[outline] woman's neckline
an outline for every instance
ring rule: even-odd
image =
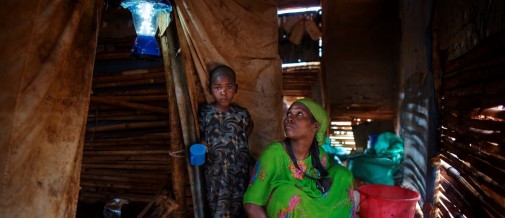
[[[284,140],[280,142],[282,143],[281,144],[283,148],[288,156],[289,158],[289,152],[287,147],[287,143],[286,145],[285,140]],[[304,159],[298,160],[300,159],[296,159],[296,161],[299,162],[303,162],[308,160],[311,156],[310,149],[307,155]],[[296,158],[296,155],[293,154],[295,157]],[[293,151],[294,153],[294,150]]]

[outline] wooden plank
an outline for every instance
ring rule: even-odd
[[[488,132],[479,131],[474,129],[470,129],[467,127],[458,125],[457,123],[450,122],[446,120],[442,120],[441,122],[442,126],[443,126],[459,134],[460,135],[464,135],[467,137],[476,138],[474,139],[479,139],[482,141],[494,142],[500,145],[505,145],[505,138],[504,138],[502,133],[496,131]]]
[[[282,77],[284,78],[288,78],[297,79],[304,78],[313,79],[318,77],[317,71],[315,72],[308,73],[306,72],[300,72],[282,73]]]
[[[84,169],[88,169],[92,168],[97,169],[123,169],[142,170],[169,170],[170,168],[169,164],[165,165],[157,165],[137,164],[112,164],[106,163],[108,164],[82,164],[82,168]]]
[[[115,124],[92,127],[87,127],[87,132],[97,132],[110,131],[125,130],[129,130],[143,128],[148,128],[167,127],[168,125],[168,121],[152,121],[148,122],[141,122],[127,123]]]
[[[505,70],[505,57],[503,57],[498,59],[504,62],[498,63],[493,63],[497,65],[491,66],[487,65],[487,66],[482,65],[482,62],[480,68],[476,68],[458,71],[453,73],[444,75],[444,89],[449,90],[474,84],[479,83],[486,83],[490,81],[497,80],[504,80],[505,76],[503,73]]]
[[[114,140],[122,138],[126,138],[145,137],[161,138],[165,137],[163,135],[169,134],[169,130],[167,126],[166,128],[144,129],[134,129],[136,130],[134,134],[130,132],[125,131],[119,132],[96,132],[92,134],[87,134],[85,138],[86,141],[99,140]]]
[[[81,176],[81,180],[90,181],[105,181],[123,183],[132,183],[141,184],[143,183],[149,185],[155,184],[159,184],[160,178],[158,177],[126,177],[110,175],[94,175],[84,174]],[[168,177],[166,177],[165,180],[168,180]]]
[[[168,110],[165,108],[148,105],[139,103],[135,103],[127,101],[114,99],[115,98],[96,96],[91,96],[91,98],[90,99],[92,103],[99,103],[117,107],[123,107],[138,110],[145,111],[162,114],[167,114]]]
[[[126,199],[130,201],[145,203],[150,201],[155,193],[149,194],[140,194],[128,193],[108,192],[100,191],[102,192],[81,192],[79,196],[79,201],[93,203],[100,201],[104,202],[112,199],[117,197],[119,198]]]
[[[139,89],[119,90],[114,89],[108,90],[93,90],[93,95],[96,96],[105,96],[103,95],[110,96],[122,96],[127,95],[125,96],[140,95],[149,95],[162,94],[166,94],[166,89],[164,88],[147,88],[143,89]]]
[[[470,110],[480,108],[487,108],[494,107],[500,105],[505,105],[505,99],[504,94],[486,94],[484,95],[474,95],[470,96],[458,97],[445,96],[443,100],[442,99],[443,105],[445,110],[449,109],[449,110],[453,109],[457,110],[459,109],[466,110]]]
[[[505,79],[497,79],[493,80],[484,82],[476,83],[459,88],[451,89],[450,90],[443,86],[443,95],[447,97],[475,97],[485,95],[494,95],[505,94],[505,86],[503,86]]]
[[[113,88],[131,86],[149,85],[156,84],[165,84],[165,80],[164,76],[159,76],[161,77],[154,78],[150,78],[124,81],[120,81],[103,83],[93,83],[92,87],[93,89],[108,88]]]
[[[93,83],[102,83],[115,82],[133,80],[145,79],[156,78],[164,77],[164,71],[160,68],[153,68],[151,69],[142,69],[140,72],[139,70],[133,71],[128,71],[110,74],[97,74],[97,75],[93,77]]]
[[[496,57],[505,56],[503,47],[505,47],[505,38],[502,30],[502,33],[496,34],[485,41],[479,46],[475,47],[472,51],[454,60],[445,63],[443,68],[445,72],[451,72],[466,68],[467,67],[471,67],[473,63],[478,63],[491,57]]]
[[[88,118],[105,118],[111,116],[131,116],[140,115],[138,116],[145,115],[151,115],[153,114],[148,112],[142,111],[122,110],[118,109],[115,111],[89,111],[88,116]]]
[[[473,167],[469,166],[464,162],[457,158],[447,153],[443,156],[443,160],[452,166],[456,166],[459,172],[465,174],[464,178],[467,180],[471,179],[472,180],[478,181],[478,188],[483,187],[489,187],[497,193],[505,197],[505,187],[501,184],[493,180],[483,173],[477,169]],[[480,192],[484,192],[483,190]],[[449,151],[451,150],[446,150]]]
[[[289,96],[304,97],[308,97],[312,96],[312,93],[310,91],[306,90],[282,90],[283,96]]]
[[[459,203],[466,205],[462,212],[466,215],[470,217],[474,214],[478,214],[480,209],[475,206],[480,204],[477,198],[470,192],[468,190],[461,182],[460,178],[459,178],[443,167],[439,167],[442,181],[442,184],[446,184],[445,188],[444,195],[449,198],[450,196],[453,201],[461,202]]]
[[[118,146],[128,148],[133,150],[134,146],[127,146],[130,145],[150,145],[148,146],[155,145],[168,145],[169,143],[169,139],[144,139],[140,138],[138,139],[131,139],[127,140],[123,139],[113,140],[102,140],[86,141],[85,144],[86,148],[85,149],[89,150],[106,149],[106,146],[110,147],[113,146]]]
[[[130,59],[131,57],[131,52],[127,51],[123,51],[125,52],[115,52],[101,53],[97,53],[95,57],[95,61],[102,61],[111,60],[126,59]]]
[[[142,96],[136,95],[132,95],[134,96],[110,96],[106,98],[111,99],[125,101],[134,101],[138,102],[155,101],[166,102],[167,100],[167,95],[140,95]]]
[[[169,161],[170,157],[167,152],[167,154],[163,155],[142,154],[126,155],[117,155],[97,156],[91,155],[87,156],[83,159],[82,163],[98,163],[106,161],[130,160],[149,161],[157,161],[161,162],[166,163]]]
[[[312,88],[313,87],[299,86],[287,86],[289,87],[285,87],[284,86],[283,91],[288,91],[299,92],[301,93],[306,92],[310,93]]]
[[[472,137],[468,135],[461,135],[455,132],[446,130],[442,130],[442,133],[441,140],[446,140],[449,142],[453,140],[453,139],[456,139],[462,143],[472,146],[468,148],[472,149],[476,152],[484,152],[490,155],[495,156],[495,158],[503,159],[505,156],[505,149],[501,147],[503,146],[492,142],[484,141],[480,138],[476,137]]]
[[[505,132],[505,122],[499,122],[491,120],[485,120],[473,119],[466,117],[457,117],[453,115],[449,114],[443,114],[441,119],[448,123],[453,123],[457,125],[463,126],[467,128],[473,128],[483,130],[496,131],[500,131]]]
[[[497,159],[492,156],[483,154],[482,152],[478,153],[472,152],[468,147],[456,142],[451,143],[452,140],[443,138],[443,149],[457,155],[459,159],[468,163],[475,169],[484,174],[499,184],[505,184],[505,167],[503,167],[505,162],[503,160]]]
[[[476,183],[470,176],[460,170],[458,170],[459,173],[464,182],[466,188],[468,188],[471,193],[477,198],[479,202],[477,205],[481,205],[482,209],[487,213],[493,214],[494,217],[498,217],[501,214],[505,214],[505,205],[500,205],[489,196],[480,188],[481,184]],[[446,160],[447,160],[448,156],[441,156]]]
[[[161,160],[163,161],[153,160],[104,160],[100,161],[86,161],[81,163],[90,164],[116,164],[120,165],[124,164],[139,165],[165,165],[170,161]]]
[[[446,207],[442,207],[445,212],[444,214],[446,214],[448,218],[449,217],[453,216],[457,217],[461,212],[456,204],[452,203],[456,200],[454,198],[450,198],[446,199],[445,198],[441,198],[440,200],[445,206]],[[449,214],[451,214],[451,215],[447,215]]]
[[[157,183],[142,183],[122,182],[114,181],[98,180],[94,180],[82,179],[81,182],[81,186],[84,187],[111,188],[110,189],[122,190],[120,189],[128,190],[129,192],[144,193],[155,193],[158,189],[157,185],[152,185]]]
[[[88,121],[137,121],[149,121],[164,120],[168,119],[165,116],[161,115],[128,115],[108,116],[92,116],[88,115]]]
[[[283,76],[282,83],[285,84],[305,84],[310,85],[314,84],[317,80],[317,78],[284,78]]]
[[[435,204],[438,210],[437,216],[435,217],[451,217],[451,215],[450,215],[448,210],[440,203],[442,202],[437,202],[439,203]]]
[[[145,155],[149,154],[156,155],[161,155],[168,154],[168,149],[157,150],[151,149],[149,150],[110,150],[106,151],[100,150],[96,151],[91,151],[85,150],[83,155],[87,156],[88,155]]]
[[[94,141],[103,142],[122,142],[133,141],[154,140],[167,140],[169,139],[168,132],[169,131],[166,132],[141,134],[137,133],[134,136],[130,133],[117,134],[113,134],[109,135],[101,133],[94,135],[96,136],[91,136],[87,137],[85,142],[88,143],[93,143]]]
[[[112,170],[108,169],[96,168],[90,168],[86,169],[83,169],[82,174],[85,175],[91,175],[114,176],[128,178],[145,178],[162,179],[166,177],[170,177],[171,173],[164,169],[165,170],[156,171],[136,170],[116,169]]]
[[[443,188],[442,192],[447,199],[446,201],[443,197],[438,198],[443,202],[445,206],[444,210],[454,216],[458,214],[473,214],[473,211],[468,209],[469,207],[470,209],[472,205],[464,199],[464,197],[449,183],[447,179],[442,179],[440,184]]]

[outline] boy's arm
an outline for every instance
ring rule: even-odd
[[[204,106],[204,104],[199,104],[198,109],[197,119],[198,121],[199,139],[199,143],[206,145],[205,128],[204,115],[202,111],[202,109]]]
[[[245,132],[247,137],[249,137],[249,136],[252,132],[254,128],[254,123],[252,118],[250,118],[250,121],[247,127],[246,128]]]

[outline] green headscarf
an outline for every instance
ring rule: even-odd
[[[326,133],[328,126],[329,122],[328,115],[326,111],[323,107],[323,106],[316,102],[310,99],[306,98],[302,99],[299,99],[293,103],[301,103],[307,107],[310,111],[316,120],[320,125],[319,129],[316,133],[316,139],[318,143],[319,147],[320,146],[325,143]]]

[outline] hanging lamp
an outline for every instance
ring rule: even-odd
[[[122,7],[130,10],[132,14],[132,17],[137,36],[131,50],[132,55],[139,57],[151,56],[156,57],[160,57],[160,50],[157,42],[155,36],[157,29],[157,19],[159,14],[162,13],[168,14],[172,11],[172,7],[169,3],[162,0],[124,0],[120,3]]]

